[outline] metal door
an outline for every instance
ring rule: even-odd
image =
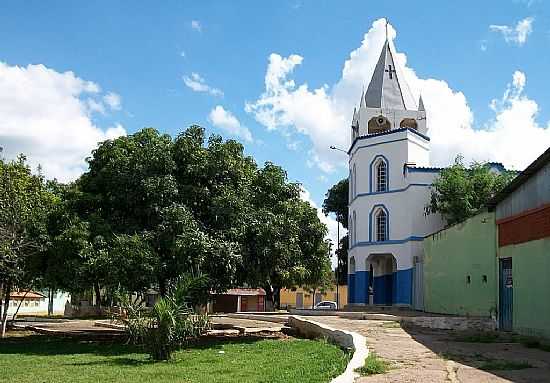
[[[296,308],[301,309],[303,308],[303,293],[296,293]]]
[[[424,311],[424,295],[423,272],[423,262],[416,262],[413,269],[413,298],[412,296],[413,302],[412,301],[414,310]]]
[[[499,328],[504,331],[512,331],[513,327],[513,285],[512,262],[511,257],[506,259],[500,259],[499,297]]]

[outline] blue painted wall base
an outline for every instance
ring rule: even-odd
[[[412,302],[412,280],[413,268],[405,270],[399,270],[391,274],[380,276],[375,276],[373,283],[374,295],[373,300],[375,304],[391,305],[392,304],[405,304],[410,305]],[[359,303],[368,304],[369,296],[368,297],[369,271],[359,271],[354,274],[348,274],[348,303]]]

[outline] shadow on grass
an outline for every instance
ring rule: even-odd
[[[142,347],[125,343],[124,340],[93,341],[33,334],[31,335],[8,338],[0,340],[0,355],[5,354],[14,354],[44,356],[86,354],[92,354],[100,356],[117,356],[136,353],[141,354],[145,353]],[[189,342],[182,350],[220,349],[226,344],[251,344],[264,339],[264,337],[254,336],[241,336],[237,337],[203,337]],[[146,363],[147,361],[140,361],[136,359],[128,358],[113,358],[110,362],[117,364]]]

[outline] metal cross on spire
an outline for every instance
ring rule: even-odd
[[[388,64],[388,69],[385,69],[385,72],[389,73],[389,78],[392,79],[393,79],[393,74],[396,74],[396,71],[394,67],[393,69],[391,63],[389,66]]]
[[[387,17],[385,19],[385,26],[386,42],[388,39],[388,27],[389,21]]]

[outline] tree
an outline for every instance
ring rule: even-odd
[[[49,210],[54,203],[55,199],[53,195],[47,191],[43,177],[39,175],[33,175],[30,168],[26,163],[26,158],[21,155],[16,160],[6,162],[0,158],[0,285],[3,295],[3,313],[0,309],[1,337],[5,336],[10,295],[14,288],[21,288],[32,284],[36,276],[30,271],[31,259],[44,250],[47,245],[46,226],[46,218]]]
[[[451,166],[442,170],[439,176],[433,184],[430,202],[426,209],[428,213],[439,213],[446,219],[448,226],[464,220],[474,215],[497,193],[515,177],[515,173],[511,172],[498,173],[491,170],[490,166],[486,163],[473,162],[468,169],[463,163],[463,157],[459,155],[455,158],[455,163]]]
[[[233,283],[236,268],[234,245],[208,227],[214,221],[208,213],[213,208],[203,201],[210,199],[210,191],[203,185],[214,184],[212,175],[203,173],[205,155],[201,140],[201,131],[194,128],[182,136],[186,145],[175,145],[170,136],[159,134],[156,130],[148,128],[134,134],[101,143],[88,161],[91,169],[78,180],[78,187],[81,192],[77,206],[80,217],[90,224],[91,242],[87,258],[89,266],[99,266],[89,271],[100,271],[97,275],[91,275],[95,280],[95,290],[98,295],[104,265],[126,266],[127,270],[121,270],[121,279],[115,281],[119,283],[128,282],[127,289],[138,288],[123,274],[133,272],[138,264],[152,274],[162,296],[166,295],[168,283],[184,273],[190,273],[196,276],[211,274],[211,289],[226,289]],[[128,264],[118,262],[112,258],[122,259],[137,254],[142,254],[131,270]],[[108,285],[114,281],[104,280],[102,286]],[[191,174],[185,179],[186,172]],[[124,239],[124,246],[119,242]]]
[[[326,193],[322,208],[325,215],[331,214],[335,214],[337,220],[346,230],[348,227],[348,222],[349,212],[348,208],[349,188],[349,182],[348,177],[340,181],[329,189]],[[338,249],[336,250],[337,260],[337,266],[338,284],[347,285],[347,265],[349,241],[347,234],[340,239],[340,243]]]

